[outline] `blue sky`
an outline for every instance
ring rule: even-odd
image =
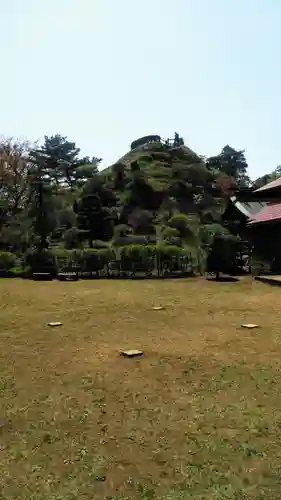
[[[111,163],[127,151],[132,140],[151,133],[170,138],[176,130],[194,150],[207,156],[215,154],[227,143],[238,149],[245,149],[251,176],[255,177],[272,170],[281,162],[280,131],[279,126],[281,114],[281,29],[281,0],[127,0],[0,0],[1,88],[0,134],[37,140],[47,134],[60,133],[75,141],[85,154],[103,157],[103,165]]]

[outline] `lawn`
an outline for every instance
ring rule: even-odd
[[[17,280],[1,280],[0,343],[1,370],[0,389],[0,499],[85,500],[112,498],[164,499],[175,500],[280,499],[281,481],[281,326],[280,289],[243,278],[239,283],[216,283],[198,279],[162,281],[82,281],[74,283],[39,283]],[[144,349],[144,356],[128,360],[120,356],[120,350],[126,348]],[[260,328],[252,330],[241,329],[241,323],[258,323]],[[47,327],[49,321],[62,321],[62,326],[55,328]],[[165,305],[165,310],[153,311],[155,305]]]

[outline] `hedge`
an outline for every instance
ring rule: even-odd
[[[56,261],[55,257],[53,253],[45,249],[38,251],[29,251],[25,254],[23,259],[24,265],[30,272],[30,274],[39,273],[50,273],[55,278],[57,269],[56,265]]]
[[[138,245],[136,244],[113,248],[73,249],[74,250],[62,249],[58,249],[29,252],[23,256],[22,265],[24,269],[28,268],[30,276],[34,273],[49,273],[54,277],[61,273],[75,272],[82,276],[133,276],[139,273],[145,276],[149,276],[154,275],[163,276],[183,274],[193,274],[202,273],[203,263],[205,257],[201,250],[189,249],[167,244],[157,245],[150,244],[144,245]],[[0,269],[2,261],[5,269],[11,269],[11,267],[16,266],[16,258],[13,254],[3,253],[0,256]]]
[[[61,249],[55,251],[56,264],[58,272],[67,272],[76,271],[82,274],[110,275],[123,276],[125,275],[132,276],[138,273],[146,275],[166,275],[176,273],[193,274],[200,273],[202,269],[200,258],[201,254],[197,256],[190,250],[171,245],[136,245],[127,245],[113,249],[99,249],[67,250]]]
[[[129,245],[120,248],[120,267],[123,272],[130,272],[134,274],[137,272],[143,272],[148,275],[152,274],[155,267],[155,259],[157,250],[155,245]]]
[[[15,265],[17,260],[15,255],[13,253],[7,252],[0,252],[0,271],[8,271],[12,269]]]

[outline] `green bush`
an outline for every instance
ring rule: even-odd
[[[178,229],[171,227],[167,226],[163,226],[161,229],[161,234],[163,239],[167,239],[171,237],[178,237],[180,233],[179,233]]]
[[[110,245],[109,242],[107,242],[99,240],[95,240],[91,243],[93,244],[93,248],[96,249],[108,249]]]
[[[234,267],[235,260],[239,246],[239,242],[238,238],[232,235],[221,235],[215,237],[208,256],[207,265],[208,272],[215,272],[218,278],[220,273],[221,272],[226,274],[231,273]]]
[[[142,271],[151,274],[153,270],[157,269],[158,273],[169,272],[192,272],[193,267],[197,269],[199,267],[197,259],[193,265],[191,250],[180,247],[166,244],[158,246],[154,245],[128,245],[120,248],[120,264],[121,270],[131,272]]]
[[[49,273],[53,276],[57,275],[56,274],[56,262],[54,254],[50,251],[46,249],[36,250],[27,252],[24,257],[24,264],[30,269],[31,273]]]
[[[124,271],[133,271],[131,272],[139,271],[143,271],[151,273],[155,265],[155,261],[156,249],[155,245],[127,245],[120,248],[120,259],[121,269]]]
[[[194,246],[194,247],[199,245],[199,221],[196,215],[188,215],[181,213],[177,213],[170,218],[168,222],[168,227],[178,230],[178,235],[186,244]]]
[[[182,272],[192,272],[192,258],[190,250],[177,246],[164,244],[157,247],[157,255],[158,271],[163,272],[163,270],[173,272],[177,271]]]
[[[203,250],[191,247],[185,248],[175,245],[165,243],[160,245],[152,244],[136,244],[124,245],[113,249],[108,246],[104,246],[103,242],[96,242],[101,248],[68,249],[62,248],[55,248],[52,252],[46,249],[27,252],[21,262],[16,259],[15,255],[7,252],[0,253],[0,270],[7,270],[14,269],[13,273],[16,274],[28,273],[28,275],[35,273],[50,273],[54,278],[58,273],[69,272],[75,272],[83,274],[101,273],[104,274],[110,270],[114,270],[123,273],[134,273],[139,272],[149,275],[156,271],[160,274],[167,274],[176,272],[185,273],[194,273],[202,272],[206,256]]]
[[[76,249],[71,250],[59,248],[54,251],[54,254],[56,263],[56,267],[58,272],[72,272],[80,270],[81,264],[80,253],[81,255],[82,250]]]
[[[219,237],[228,236],[230,235],[229,231],[224,227],[221,225],[217,223],[213,223],[211,224],[206,224],[201,226],[199,231],[199,235],[200,241],[202,247],[207,249],[211,248],[215,238]]]
[[[15,266],[16,262],[16,257],[13,253],[7,252],[0,252],[0,271],[8,271],[10,270]]]
[[[180,234],[184,235],[186,228],[188,228],[190,220],[186,214],[181,213],[177,213],[170,218],[168,222],[168,226],[177,230]]]
[[[136,245],[143,246],[147,245],[148,241],[148,240],[147,236],[139,235],[128,234],[128,235],[120,237],[115,237],[113,241],[113,245],[122,247],[125,246],[131,246]]]
[[[124,224],[118,224],[114,229],[114,234],[112,240],[112,245],[115,246],[121,246],[127,242],[127,238],[131,235],[131,230],[128,225]]]
[[[163,226],[161,230],[161,235],[165,245],[166,244],[167,244],[175,246],[180,246],[182,245],[182,241],[180,237],[180,232],[175,228],[167,226]]]
[[[9,274],[12,276],[17,277],[29,277],[30,273],[30,269],[29,266],[27,266],[24,260],[25,259],[17,258],[13,267],[9,270]]]
[[[157,237],[155,233],[155,235],[151,234],[153,235],[147,235],[147,244],[150,245],[156,245],[157,241]]]
[[[203,276],[206,271],[207,259],[207,253],[205,249],[200,247],[190,247],[190,260],[191,264],[192,272],[195,275],[199,274]]]
[[[141,271],[151,274],[153,270],[157,270],[158,274],[178,272],[183,273],[201,273],[204,266],[205,258],[205,254],[201,250],[185,248],[169,244],[165,244],[161,245],[127,245],[119,248],[120,267],[122,271],[132,272]]]
[[[80,243],[80,239],[79,238],[80,234],[78,228],[74,227],[67,229],[63,234],[63,241],[66,249],[71,249],[79,247]]]
[[[56,265],[59,272],[75,272],[88,273],[97,272],[102,270],[108,265],[111,260],[114,260],[114,252],[109,248],[94,248],[92,249],[89,248],[85,249],[77,249],[73,250],[59,249],[55,250]]]
[[[97,272],[102,270],[108,265],[110,261],[114,259],[114,254],[112,250],[108,248],[101,248],[99,249],[86,249],[81,252],[82,271],[88,273]]]

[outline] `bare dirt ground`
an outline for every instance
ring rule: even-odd
[[[279,500],[281,488],[281,290],[243,278],[239,283],[214,283],[199,279],[171,281],[82,281],[74,283],[37,283],[19,280],[1,280],[0,339],[0,499],[83,500],[111,498],[224,500],[229,499]],[[120,356],[120,349],[143,349],[144,354],[141,358],[127,359]],[[241,328],[241,323],[258,323],[261,328],[250,330]],[[63,326],[55,328],[47,327],[49,321],[61,321]],[[164,310],[154,311],[152,306],[164,305]]]

